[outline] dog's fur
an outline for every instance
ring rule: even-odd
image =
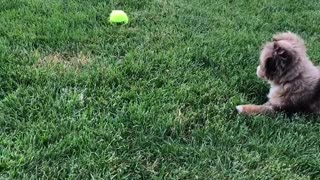
[[[257,68],[257,76],[262,79],[268,81],[271,87],[268,95],[269,101],[262,105],[241,105],[236,107],[236,108],[240,114],[254,115],[257,114],[273,114],[277,112],[294,113],[320,113],[320,70],[309,60],[304,42],[298,35],[289,32],[273,35],[272,41],[265,44],[261,52],[259,65]]]

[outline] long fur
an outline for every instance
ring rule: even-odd
[[[290,32],[273,35],[272,41],[266,43],[261,51],[259,65],[257,68],[257,76],[262,79],[267,81],[270,85],[270,90],[268,96],[269,101],[262,105],[241,105],[236,107],[239,113],[248,115],[263,114],[273,114],[277,112],[294,113],[320,113],[320,70],[309,60],[305,44],[302,38],[295,34]]]

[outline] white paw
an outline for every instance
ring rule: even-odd
[[[238,113],[242,113],[243,112],[243,108],[240,104],[239,106],[236,106],[236,108],[238,112]]]

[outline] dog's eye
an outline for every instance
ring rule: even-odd
[[[275,72],[276,70],[276,64],[274,59],[270,57],[271,58],[267,58],[266,61],[266,70],[269,72]]]
[[[270,57],[266,59],[266,62],[271,61],[272,61],[273,58]]]

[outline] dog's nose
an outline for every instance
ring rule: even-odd
[[[265,77],[263,73],[260,68],[260,66],[258,66],[257,69],[256,73],[259,78],[264,79]]]

